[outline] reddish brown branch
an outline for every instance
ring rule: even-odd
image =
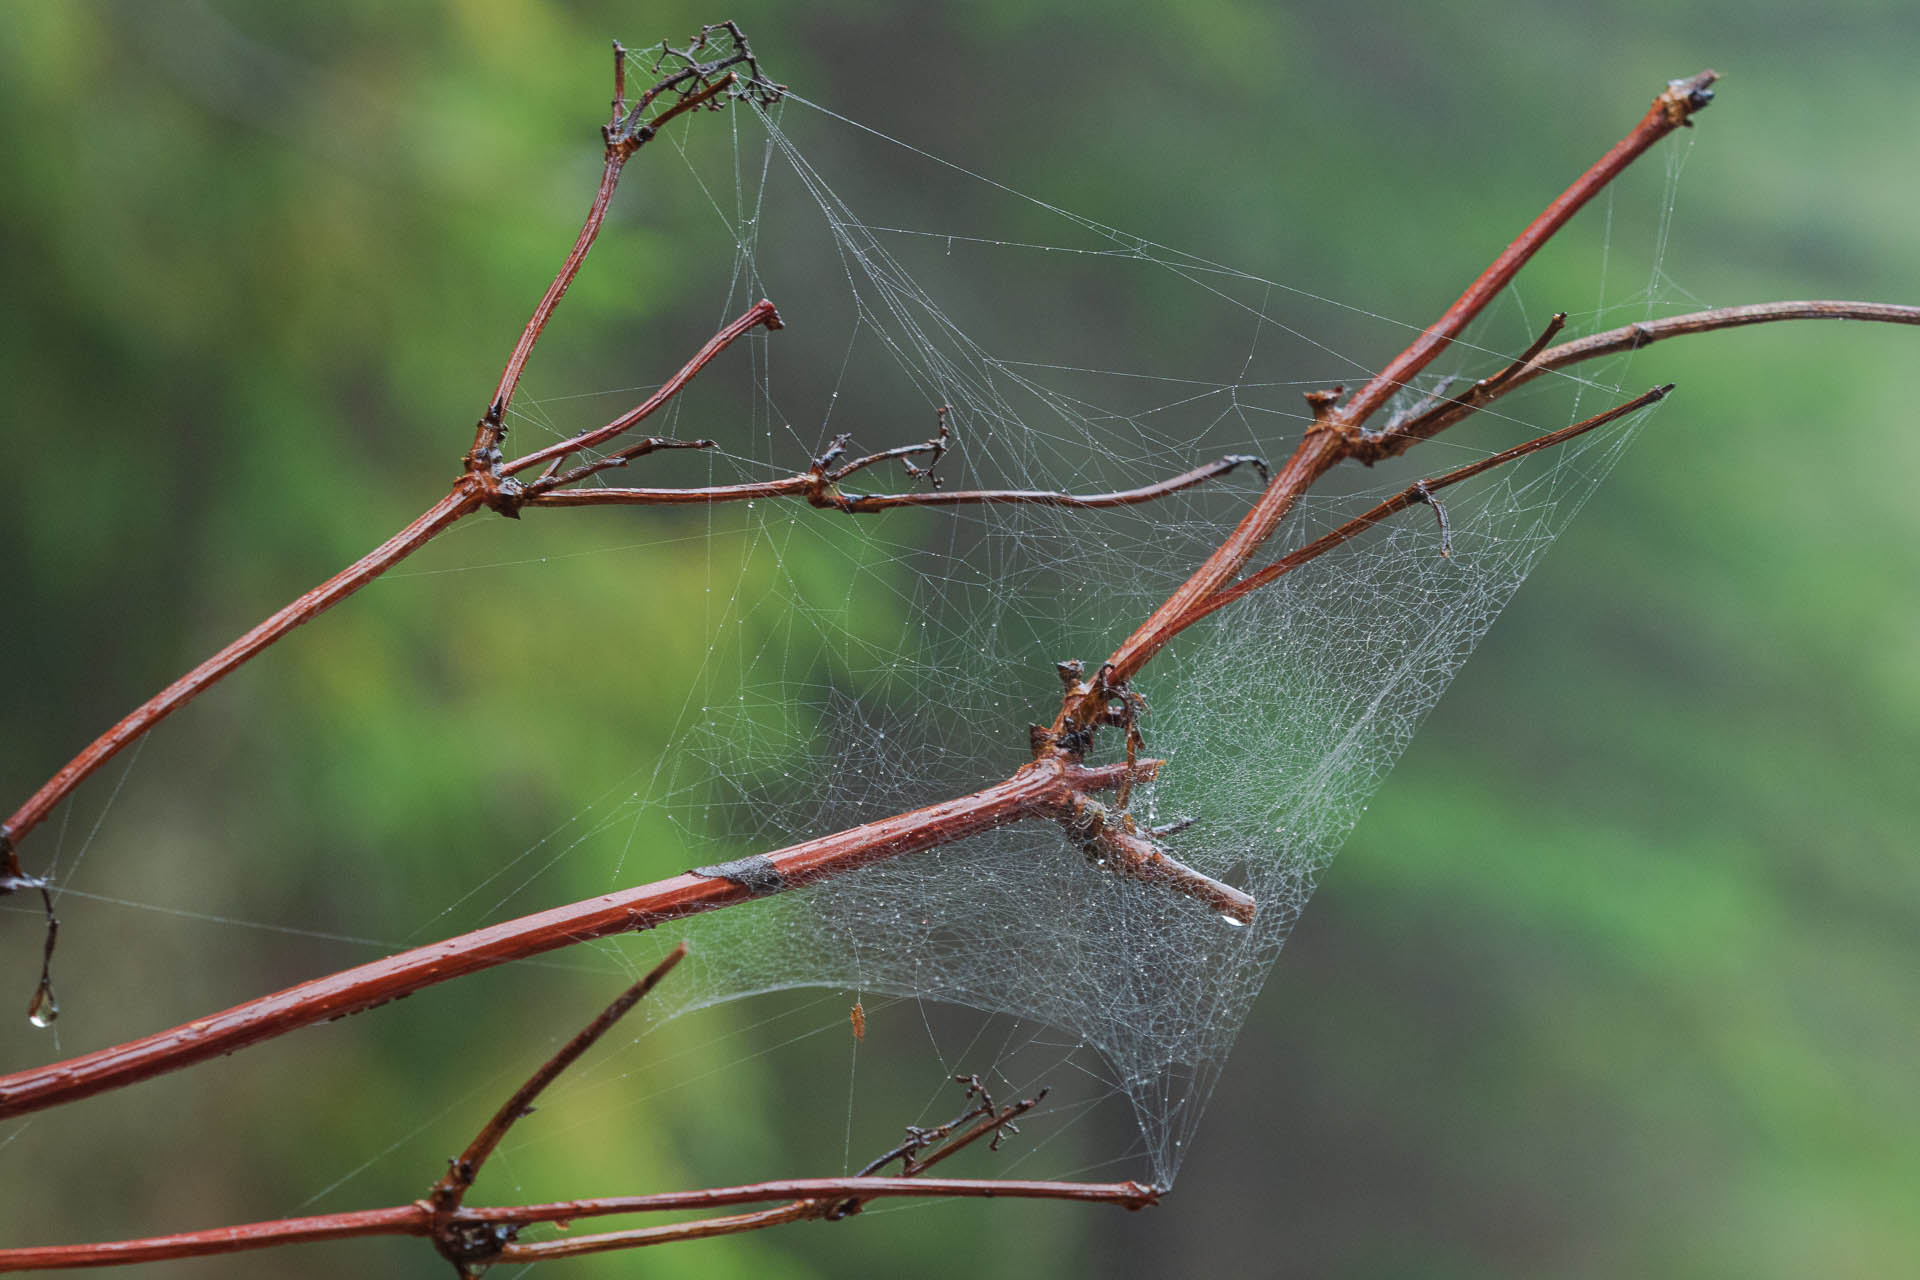
[[[421,1203],[385,1209],[279,1220],[121,1241],[86,1244],[0,1249],[0,1272],[93,1268],[211,1256],[296,1244],[384,1235],[427,1235],[432,1216]]]
[[[778,98],[783,88],[765,80],[741,30],[732,21],[703,28],[685,52],[661,45],[656,67],[673,57],[685,65],[650,86],[630,112],[626,105],[626,66],[629,52],[614,42],[614,93],[609,123],[602,129],[605,155],[602,177],[575,243],[527,322],[508,359],[488,409],[478,425],[470,455],[477,457],[496,449],[505,433],[504,419],[532,351],[596,240],[627,160],[675,116],[707,105],[719,106],[721,95],[743,92],[765,106]],[[724,32],[733,43],[729,55],[703,64],[694,55],[707,49],[712,33]],[[647,120],[646,113],[656,100],[670,92],[680,95],[672,106]],[[732,69],[741,66],[747,75],[743,83]]]
[[[1081,844],[1091,864],[1124,878],[1159,887],[1196,899],[1224,921],[1237,926],[1251,925],[1258,907],[1254,899],[1243,891],[1205,875],[1181,863],[1137,827],[1131,814],[1114,810],[1086,796],[1078,796],[1066,825],[1070,834]]]
[[[21,1115],[123,1086],[239,1049],[319,1021],[349,1015],[435,984],[586,940],[635,931],[850,871],[880,861],[952,842],[1031,817],[1057,818],[1068,811],[1073,796],[1112,788],[1124,777],[1151,778],[1161,762],[1091,767],[1046,760],[1023,768],[1005,782],[950,801],[755,857],[526,916],[320,978],[150,1036],[55,1064],[0,1077],[0,1119]]]
[[[1158,1203],[1160,1190],[1137,1182],[1093,1183],[960,1179],[851,1177],[790,1179],[740,1186],[625,1197],[610,1197],[501,1208],[461,1209],[454,1221],[473,1226],[520,1226],[630,1213],[696,1210],[791,1199],[807,1205],[819,1217],[834,1203],[851,1198],[1033,1198],[1114,1204],[1134,1211]],[[0,1272],[88,1268],[209,1256],[301,1243],[385,1235],[431,1236],[434,1228],[433,1212],[425,1201],[384,1209],[287,1219],[124,1241],[0,1250]],[[543,1244],[509,1245],[499,1256],[502,1261],[558,1256]],[[637,1243],[657,1243],[741,1230],[736,1226],[724,1231],[669,1234]],[[773,1210],[743,1217],[768,1218],[763,1226],[808,1215]],[[576,1237],[551,1244],[575,1244],[604,1237]],[[632,1246],[606,1244],[590,1251]]]
[[[626,1197],[603,1197],[506,1208],[462,1208],[462,1219],[475,1222],[523,1224],[564,1221],[639,1212],[699,1210],[785,1199],[899,1198],[924,1194],[984,1198],[999,1196],[1071,1199],[1114,1202],[1129,1208],[1142,1208],[1157,1203],[1159,1191],[1138,1182],[1100,1183],[888,1177],[869,1176],[789,1179],[734,1187],[690,1190]]]
[[[18,843],[81,782],[160,721],[292,630],[366,585],[462,517],[486,505],[511,512],[515,492],[501,478],[542,458],[593,446],[632,426],[680,391],[696,372],[742,333],[758,324],[780,327],[772,303],[763,301],[712,339],[663,388],[635,411],[596,431],[552,447],[500,470],[498,444],[505,433],[504,416],[531,352],[596,239],[626,159],[670,117],[705,104],[736,83],[732,75],[713,80],[716,72],[741,64],[750,71],[749,90],[763,103],[780,89],[763,80],[739,29],[729,22],[703,31],[692,48],[703,48],[710,32],[724,29],[733,39],[733,55],[707,65],[680,54],[690,65],[650,91],[624,127],[609,126],[602,179],[573,248],[528,321],[510,356],[468,456],[467,472],[448,495],[366,557],[291,602],[139,706],[71,759],[0,826],[0,893],[14,881],[27,881],[15,851]],[[639,115],[662,89],[680,86],[689,76],[703,86],[646,125]],[[624,59],[616,45],[616,102],[624,98]]]
[[[487,411],[476,430],[473,452],[497,446],[505,431],[504,420],[533,349],[586,258],[602,226],[624,166],[634,149],[608,143],[601,178],[586,218],[572,248],[528,320],[507,361]]]
[[[694,1222],[507,1246],[498,1257],[501,1262],[530,1262],[739,1233],[800,1220],[830,1216],[834,1204],[850,1199],[927,1196],[958,1198],[1026,1198],[1104,1203],[1136,1211],[1159,1203],[1160,1190],[1138,1182],[1103,1183],[909,1178],[824,1178],[760,1184],[753,1187],[726,1190],[756,1193],[737,1201],[710,1200],[711,1204],[748,1202],[789,1195],[796,1197],[793,1203],[757,1213],[698,1220]]]
[[[636,408],[596,429],[540,449],[499,466],[499,475],[510,476],[544,462],[597,446],[625,432],[651,415],[675,396],[711,361],[741,336],[760,326],[775,330],[782,328],[782,323],[772,302],[762,299],[716,334],[671,378]]]
[[[173,682],[113,726],[60,769],[0,826],[0,839],[13,845],[34,828],[82,781],[151,728],[287,633],[353,594],[480,505],[478,493],[458,483],[453,490],[407,526],[355,564],[292,601]]]
[[[1709,105],[1717,72],[1708,69],[1692,77],[1670,82],[1637,125],[1595,164],[1544,209],[1429,328],[1362,387],[1342,410],[1343,421],[1356,427],[1427,365],[1510,283],[1521,268],[1573,215],[1644,152],[1676,128],[1690,125],[1690,116]]]

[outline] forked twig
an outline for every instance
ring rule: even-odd
[[[1418,441],[1427,438],[1438,428],[1430,424],[1441,422],[1446,414],[1464,415],[1483,407],[1502,394],[1564,328],[1568,313],[1557,311],[1534,341],[1498,373],[1477,381],[1462,395],[1451,397],[1435,397],[1435,402],[1421,405],[1403,421],[1393,422],[1381,432],[1366,437],[1378,454],[1366,460],[1395,456]]]
[[[1218,592],[1200,605],[1184,623],[1188,626],[1314,560],[1388,518],[1417,504],[1433,505],[1440,520],[1443,554],[1450,554],[1450,533],[1444,513],[1435,496],[1439,491],[1529,455],[1557,446],[1588,432],[1657,403],[1673,390],[1673,384],[1664,384],[1605,411],[1432,478],[1417,481],[1345,523]]]
[[[475,1209],[462,1203],[488,1158],[517,1121],[532,1113],[534,1101],[662,980],[687,954],[683,942],[558,1050],[499,1108],[425,1198],[404,1206],[270,1221],[165,1236],[97,1244],[0,1249],[0,1272],[95,1267],[212,1256],[297,1243],[401,1234],[426,1237],[464,1280],[474,1280],[497,1262],[549,1259],[729,1234],[807,1218],[838,1220],[858,1211],[867,1200],[883,1197],[1015,1197],[1102,1202],[1136,1210],[1157,1202],[1160,1191],[1144,1184],[926,1179],[918,1175],[989,1134],[994,1148],[1047,1093],[1002,1107],[996,1106],[977,1076],[955,1077],[975,1103],[954,1120],[932,1129],[908,1128],[909,1139],[850,1178],[791,1179],[737,1187]],[[632,1213],[714,1208],[788,1198],[794,1202],[780,1208],[658,1227],[521,1244],[516,1239],[526,1226]],[[899,1177],[873,1176],[896,1158],[903,1163]]]
[[[688,953],[683,941],[653,968],[618,997],[537,1070],[496,1112],[460,1155],[449,1162],[449,1168],[425,1199],[435,1222],[434,1240],[441,1254],[468,1275],[472,1266],[491,1261],[513,1236],[491,1228],[475,1232],[454,1220],[466,1195],[488,1159],[515,1123],[532,1112],[536,1098],[603,1036],[661,981]]]
[[[870,1188],[926,1187],[937,1184],[918,1175],[985,1137],[994,1151],[1006,1135],[1019,1132],[1013,1121],[1033,1108],[1046,1096],[1046,1090],[1020,1102],[997,1106],[977,1076],[955,1076],[955,1081],[965,1086],[971,1105],[954,1119],[928,1130],[909,1125],[905,1141],[869,1164],[842,1184],[848,1195],[801,1195],[787,1205],[750,1214],[719,1217],[679,1224],[509,1246],[500,1253],[500,1262],[527,1262],[633,1248],[734,1233],[808,1219],[839,1221],[857,1212],[871,1198]],[[1158,1190],[1133,1182],[1114,1184],[1044,1183],[1024,1184],[1047,1198],[1097,1200],[1135,1210],[1157,1202]],[[901,1161],[901,1175],[891,1179],[874,1176],[894,1160]],[[1009,1182],[982,1184],[988,1188],[1021,1185]]]

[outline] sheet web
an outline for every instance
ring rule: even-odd
[[[1147,753],[1169,763],[1133,804],[1147,824],[1194,819],[1167,843],[1184,863],[1249,891],[1260,905],[1252,927],[1230,928],[1198,902],[1094,868],[1053,823],[1029,822],[712,915],[625,946],[635,966],[684,933],[694,953],[649,1004],[658,1019],[755,993],[807,986],[961,1006],[1045,1032],[1045,1068],[1091,1057],[1071,1070],[1132,1107],[1140,1141],[1081,1166],[1171,1185],[1234,1036],[1321,873],[1446,683],[1633,434],[1635,418],[1447,491],[1452,554],[1443,556],[1432,511],[1417,507],[1190,630],[1139,677]],[[949,447],[933,472],[947,489],[1117,490],[1147,485],[1232,453],[1284,459],[1306,422],[1301,391],[1364,378],[1365,364],[1308,336],[1319,329],[1364,333],[1372,359],[1394,350],[1409,328],[1065,213],[794,100],[770,121],[736,110],[730,145],[681,144],[690,174],[732,250],[718,321],[772,297],[787,325],[727,357],[749,372],[709,371],[662,431],[713,437],[711,483],[790,476],[847,432],[849,457],[932,438],[944,415]],[[705,661],[672,740],[633,805],[671,814],[695,863],[719,863],[955,796],[1004,778],[1027,759],[1026,727],[1058,709],[1057,661],[1097,663],[1213,550],[1259,491],[1252,467],[1150,503],[1104,510],[988,505],[850,516],[781,500],[713,507],[706,517]],[[1562,425],[1616,391],[1620,365],[1510,397],[1485,421],[1305,500],[1260,562],[1310,540],[1407,484]],[[1512,299],[1452,356],[1475,376],[1499,367],[1542,320]],[[981,1072],[1015,1089],[1058,1082],[1012,1073],[1013,1038],[977,1034],[985,1060],[942,1054],[941,1071]],[[1657,252],[1648,290],[1575,319],[1591,329],[1642,317],[1657,305]],[[849,479],[848,490],[891,493],[928,486],[891,461]],[[869,182],[859,212],[810,157]],[[1658,247],[1675,176],[1671,167],[1657,200]],[[609,867],[609,887],[632,882],[622,863]],[[1118,758],[1116,732],[1097,758]]]

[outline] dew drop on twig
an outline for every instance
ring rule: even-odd
[[[58,1018],[58,1006],[50,984],[43,980],[37,989],[28,1009],[28,1020],[33,1027],[44,1029],[50,1027]]]

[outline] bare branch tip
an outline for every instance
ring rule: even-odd
[[[1720,77],[1717,71],[1706,69],[1693,76],[1670,80],[1665,89],[1655,100],[1655,106],[1661,109],[1670,126],[1691,127],[1691,116],[1710,105],[1715,95],[1711,87]]]

